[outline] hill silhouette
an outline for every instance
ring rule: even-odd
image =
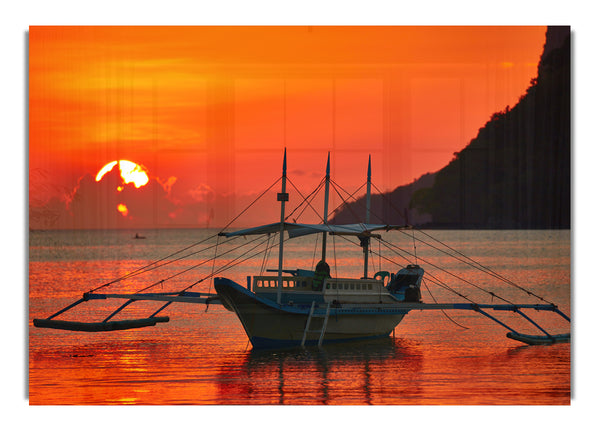
[[[570,228],[571,179],[570,110],[570,27],[548,27],[545,46],[538,67],[538,75],[516,105],[494,114],[472,141],[438,172],[425,175],[411,184],[399,187],[391,192],[372,196],[372,220],[393,224],[409,223],[423,227],[516,229],[557,229]],[[332,217],[331,223],[343,223],[363,221],[365,204],[364,197],[355,202],[344,206]]]

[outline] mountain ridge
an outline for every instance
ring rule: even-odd
[[[441,228],[524,229],[569,229],[571,224],[570,205],[571,200],[570,85],[570,28],[566,26],[548,26],[546,40],[538,66],[538,76],[531,80],[531,84],[515,106],[493,114],[477,135],[445,167],[434,173],[428,173],[411,183],[398,187],[394,191],[372,195],[372,218],[388,224],[410,224],[422,227]],[[332,217],[331,223],[348,223],[362,221],[365,211],[365,196],[352,203],[344,205]]]

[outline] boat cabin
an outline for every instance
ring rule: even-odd
[[[417,265],[409,265],[391,276],[387,286],[384,282],[385,278],[325,278],[321,288],[314,288],[315,272],[301,269],[293,270],[284,270],[288,275],[282,277],[282,304],[311,304],[313,300],[319,303],[333,302],[340,303],[368,303],[421,302],[420,285],[425,271]],[[272,300],[276,300],[278,276],[255,276],[248,279],[248,288],[259,296]],[[273,272],[277,270],[267,270]]]

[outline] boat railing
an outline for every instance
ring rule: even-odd
[[[312,285],[312,277],[292,276],[282,276],[282,290],[310,290]],[[271,290],[275,291],[277,288],[278,280],[278,276],[254,276],[252,285],[255,292],[258,290]]]
[[[366,293],[380,294],[385,291],[383,280],[371,279],[335,278],[326,278],[324,282],[324,287],[323,291],[326,293],[334,292],[355,293],[368,294]],[[312,290],[313,277],[293,276],[282,276],[282,290]],[[253,276],[253,291],[277,290],[278,276]]]
[[[325,279],[325,291],[332,291],[357,292],[366,293],[371,292],[380,294],[384,288],[384,284],[382,280],[372,279],[361,279],[339,278]]]

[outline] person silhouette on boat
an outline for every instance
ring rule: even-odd
[[[330,278],[330,268],[328,264],[327,264],[325,260],[321,260],[316,264],[315,272],[312,283],[312,289],[317,291],[322,289],[325,279],[326,278]]]

